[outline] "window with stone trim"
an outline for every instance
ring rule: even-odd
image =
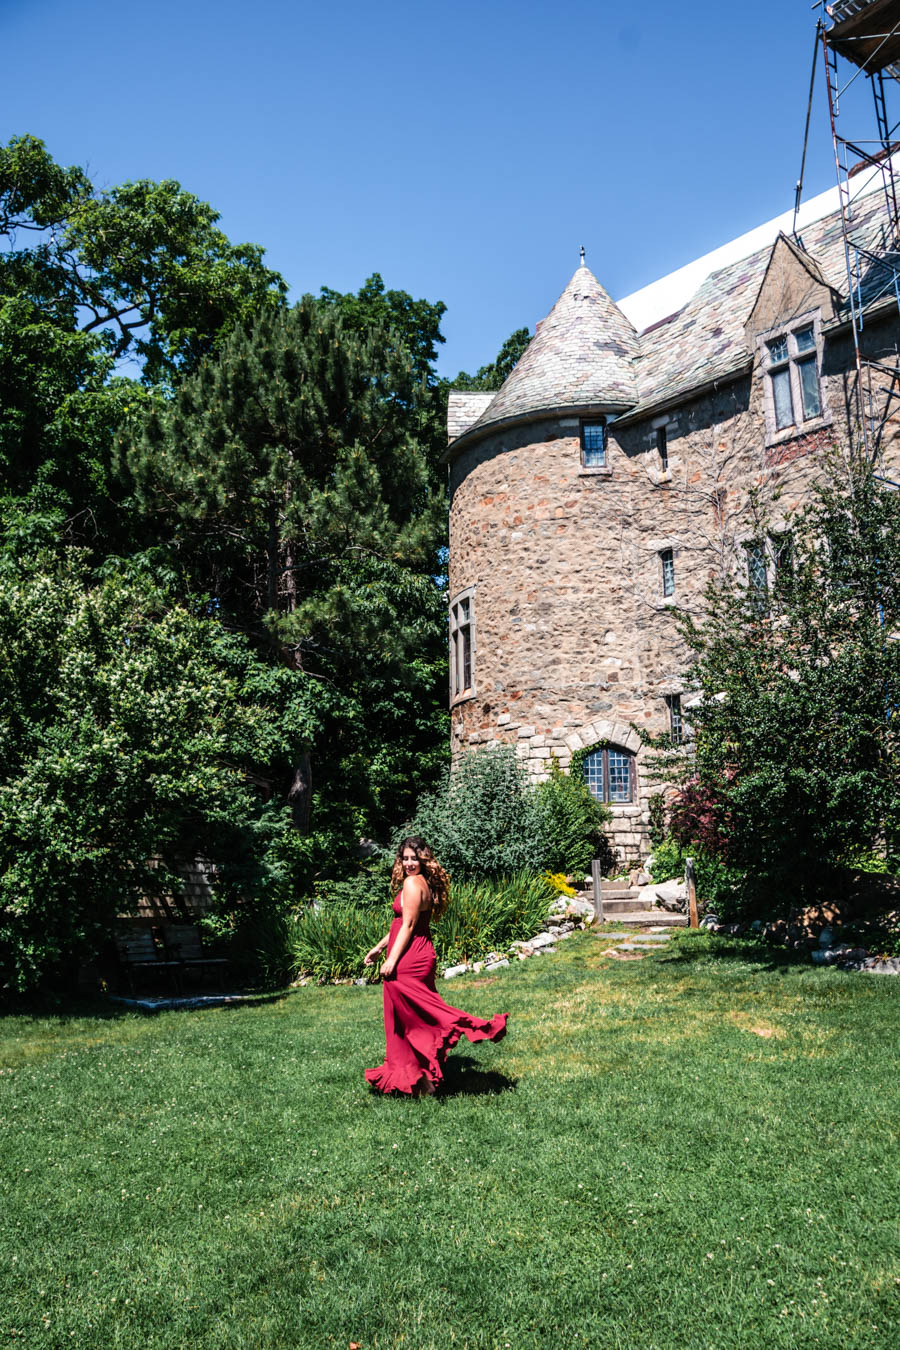
[[[620,748],[612,746],[597,749],[586,755],[583,761],[584,779],[593,797],[599,801],[610,804],[630,803],[634,800],[635,766],[634,754]]]
[[[605,421],[582,421],[581,426],[581,454],[584,467],[607,468],[607,427]]]
[[[762,339],[762,355],[766,394],[766,418],[770,435],[777,435],[823,417],[823,401],[820,378],[823,343],[819,318],[807,316],[804,320]]]
[[[768,560],[765,540],[755,538],[744,545],[746,557],[748,591],[751,603],[756,611],[763,612],[768,609],[769,591]]]
[[[450,693],[451,699],[474,694],[474,664],[475,642],[474,586],[456,596],[450,605]]]

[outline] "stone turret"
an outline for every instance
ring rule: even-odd
[[[580,265],[507,380],[493,398],[451,394],[449,460],[451,467],[450,577],[452,666],[451,697],[453,750],[513,741],[536,780],[546,776],[552,756],[567,768],[575,751],[611,746],[614,771],[630,773],[626,800],[616,803],[614,828],[622,853],[638,853],[642,813],[634,756],[641,742],[628,723],[641,710],[632,695],[633,606],[621,557],[631,508],[627,467],[607,459],[606,425],[638,401],[635,372],[640,340],[634,328],[584,263]]]

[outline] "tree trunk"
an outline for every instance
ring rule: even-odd
[[[290,805],[294,827],[304,833],[308,832],[311,803],[311,762],[308,750],[302,754],[299,764],[295,767],[290,787],[287,794],[287,799]]]

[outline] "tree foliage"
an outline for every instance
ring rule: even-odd
[[[171,180],[131,182],[103,190],[94,187],[81,168],[57,166],[39,139],[23,135],[0,149],[0,232],[9,246],[0,256],[0,294],[26,297],[49,319],[67,330],[101,334],[116,360],[130,354],[142,364],[146,382],[155,383],[193,369],[214,349],[222,334],[263,306],[279,307],[287,287],[281,276],[262,265],[263,249],[255,244],[232,244],[217,226],[218,213]]]
[[[817,488],[808,509],[794,522],[790,567],[781,568],[767,605],[734,578],[711,587],[704,619],[682,618],[682,630],[696,658],[692,676],[701,700],[691,709],[696,744],[687,766],[686,794],[676,804],[681,844],[689,830],[692,801],[701,803],[703,820],[715,820],[721,856],[737,880],[742,903],[760,910],[821,896],[842,862],[860,849],[896,848],[900,798],[900,494],[886,490],[866,467],[855,465],[841,481],[837,465],[832,479]]]
[[[133,548],[140,542],[111,463],[115,433],[131,420],[140,417],[155,390],[157,396],[208,356],[231,328],[261,307],[280,307],[286,283],[262,264],[262,250],[256,245],[233,245],[216,226],[217,213],[175,183],[136,182],[98,191],[81,168],[58,166],[38,138],[22,135],[0,148],[0,497],[26,499],[40,512],[55,511],[68,535],[102,553]]]
[[[217,893],[241,909],[287,897],[309,872],[309,842],[294,832],[285,803],[264,789],[275,765],[287,767],[316,734],[321,700],[304,677],[260,660],[245,639],[227,631],[219,620],[177,600],[140,568],[113,569],[93,583],[69,549],[62,568],[43,562],[18,575],[8,562],[0,572],[0,850],[0,988],[27,991],[78,956],[90,956],[108,937],[115,917],[132,909],[141,893],[163,893],[177,906],[181,893],[180,867],[199,855],[217,860]]]
[[[217,355],[181,383],[171,400],[154,405],[138,434],[122,438],[122,458],[148,529],[200,590],[210,593],[225,615],[280,660],[329,683],[337,713],[314,754],[347,843],[409,806],[442,757],[445,614],[435,575],[446,518],[445,496],[435,488],[419,433],[430,392],[393,329],[348,327],[338,306],[307,297],[294,309],[262,312],[252,325],[229,334]],[[308,762],[297,766],[288,789],[304,824],[325,802]]]

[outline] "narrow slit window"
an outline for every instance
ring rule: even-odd
[[[450,692],[451,700],[474,691],[474,674],[473,663],[474,643],[473,639],[474,617],[473,596],[467,593],[452,602],[450,608]]]
[[[661,471],[667,471],[669,466],[667,440],[667,431],[666,426],[661,426],[656,429],[656,444],[660,465]]]
[[[664,598],[673,596],[675,592],[674,554],[672,549],[661,550],[659,555],[661,565],[662,587],[662,594]]]
[[[757,610],[763,610],[767,607],[768,599],[768,569],[765,543],[761,540],[755,540],[746,545],[748,587],[751,600]]]
[[[669,729],[673,744],[681,744],[684,738],[683,733],[683,718],[680,693],[665,696],[669,715]]]

